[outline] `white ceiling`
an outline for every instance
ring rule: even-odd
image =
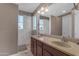
[[[39,5],[41,3],[20,3],[18,4],[19,6],[19,10],[20,10],[32,13]]]
[[[59,16],[64,14],[70,12],[73,7],[74,7],[73,3],[51,3],[53,4],[48,7],[48,12],[47,12],[43,15],[48,16],[52,15],[55,16]],[[18,4],[19,6],[19,10],[22,10],[28,12],[33,13],[34,10],[38,7],[40,3],[20,3]],[[61,11],[65,10],[67,12],[64,13]]]
[[[64,14],[63,11],[63,10],[67,11],[64,13],[66,13],[70,12],[73,7],[74,7],[73,3],[55,3],[51,5],[48,7],[48,9],[49,11],[43,15],[48,16],[52,15],[55,16],[59,16]]]

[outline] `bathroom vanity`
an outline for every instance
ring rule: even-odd
[[[68,49],[71,49],[71,47],[66,44],[61,42],[61,40],[60,39],[56,39],[56,38],[45,37],[45,36],[44,37],[37,37],[37,36],[33,36],[31,37],[31,51],[32,51],[32,53],[34,56],[71,56],[74,55],[74,54],[67,52],[67,49],[69,51]],[[67,45],[65,46],[65,45]],[[60,42],[60,43],[59,42]],[[61,44],[62,43],[62,44]],[[64,45],[65,44],[65,45]],[[61,46],[60,46],[61,45]],[[66,51],[65,51],[66,50]],[[74,51],[73,51],[74,52]],[[79,52],[79,51],[78,52]]]

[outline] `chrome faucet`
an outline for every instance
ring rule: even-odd
[[[68,38],[67,38],[64,36],[62,36],[61,40],[64,42],[68,42]]]

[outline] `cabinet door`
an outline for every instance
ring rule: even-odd
[[[34,56],[36,56],[36,40],[33,38],[31,38],[31,51]]]
[[[33,55],[36,56],[36,40],[34,39],[33,45],[34,43],[34,49],[33,47],[34,50]]]
[[[49,55],[56,56],[69,56],[69,55],[62,52],[48,45],[44,44],[43,47],[44,50],[43,51],[45,50],[51,54]],[[44,54],[46,53],[45,51]]]
[[[38,44],[37,46],[37,56],[42,56],[42,46],[41,48]]]
[[[34,44],[32,37],[31,39],[31,51],[33,55],[34,51],[34,45],[33,42]]]
[[[37,56],[42,56],[42,43],[39,41],[37,41]]]
[[[43,56],[52,56],[49,52],[43,49]]]

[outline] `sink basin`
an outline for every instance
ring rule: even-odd
[[[40,35],[37,35],[37,36],[40,40],[44,40],[46,38]]]
[[[72,47],[68,44],[66,43],[68,42],[64,42],[60,41],[62,42],[58,41],[52,41],[52,43],[57,45],[58,46],[65,47],[67,48]]]
[[[36,36],[40,38],[40,37],[44,37],[43,36],[39,35]]]

